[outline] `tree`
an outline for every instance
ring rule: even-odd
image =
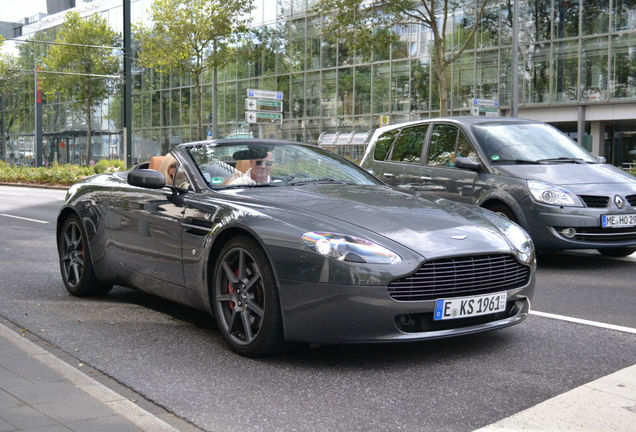
[[[226,65],[231,58],[231,44],[248,30],[249,14],[253,7],[251,0],[155,0],[151,8],[151,27],[136,26],[136,30],[141,46],[139,62],[143,67],[164,70],[172,69],[188,73],[194,81],[197,96],[196,115],[198,131],[198,139],[204,139],[202,124],[202,93],[201,82],[202,74],[209,70],[213,70],[212,133],[214,138],[218,137],[218,100],[217,75],[218,69]]]
[[[42,74],[42,88],[49,96],[58,93],[63,97],[68,97],[73,103],[74,107],[84,112],[87,129],[87,147],[86,164],[91,159],[91,117],[93,105],[107,97],[113,90],[114,85],[112,75],[117,73],[119,66],[118,56],[114,52],[113,47],[117,44],[118,34],[108,26],[107,20],[96,14],[84,19],[76,12],[68,12],[56,38],[56,44],[49,49],[43,60],[44,72],[52,72]],[[66,72],[61,75],[57,72]]]
[[[33,98],[28,99],[30,103],[27,108],[24,100],[18,97],[17,93],[29,93],[23,91],[25,81],[25,75],[17,72],[21,67],[21,58],[17,58],[12,55],[6,55],[0,54],[0,111],[0,143],[3,147],[0,151],[0,158],[7,157],[7,147],[9,147],[7,140],[10,130],[14,128],[16,124],[26,117],[29,111],[33,106]],[[31,75],[29,82],[31,84],[29,89],[33,93],[33,79]],[[3,42],[0,36],[0,48]]]
[[[12,55],[5,55],[0,52],[0,97],[4,97],[5,93],[12,89],[17,73],[16,60]],[[0,35],[0,50],[3,44],[4,40]]]
[[[9,64],[8,59],[6,59],[1,53],[0,55],[0,95],[4,91],[6,84],[7,79],[6,76],[7,73],[9,68]],[[4,41],[4,40],[1,35],[0,38],[0,50],[2,46]]]
[[[410,24],[422,25],[430,29],[433,37],[432,58],[432,70],[437,81],[441,115],[447,115],[448,111],[447,103],[449,88],[449,66],[458,59],[471,42],[481,20],[487,0],[318,0],[316,11],[328,17],[327,25],[323,29],[323,37],[336,41],[364,55],[371,50],[379,51],[389,43],[395,40],[395,36],[383,33],[378,29],[399,26],[406,26]],[[462,9],[467,17],[473,7],[477,8],[472,18],[475,22],[469,23],[469,32],[460,36],[460,42],[456,49],[447,46],[447,23],[455,10]]]

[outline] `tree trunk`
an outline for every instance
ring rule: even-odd
[[[448,82],[446,74],[448,66],[445,61],[444,46],[444,42],[436,40],[434,44],[433,57],[433,71],[437,81],[438,87],[438,93],[440,105],[440,116],[443,117],[448,115],[448,109],[447,105],[448,95]]]
[[[197,95],[197,102],[196,115],[198,135],[198,140],[204,140],[205,138],[203,134],[202,117],[202,92],[200,80],[200,75],[195,75],[194,80],[195,78],[195,83]]]
[[[88,167],[91,156],[91,103],[90,99],[88,100],[87,101],[86,111],[87,133],[87,153],[85,163]]]
[[[435,73],[438,84],[438,88],[440,107],[440,116],[444,117],[448,115],[448,85],[446,72],[447,66],[442,66],[438,68],[435,68]]]
[[[218,136],[218,84],[218,70],[216,66],[213,69],[213,86],[212,121],[212,138],[217,140]]]

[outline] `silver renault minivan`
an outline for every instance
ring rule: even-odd
[[[571,249],[596,249],[602,254],[610,256],[625,256],[636,252],[636,177],[593,156],[557,129],[544,123],[514,118],[492,117],[457,117],[431,119],[387,126],[376,130],[366,150],[361,166],[398,189],[417,194],[427,194],[484,207],[505,216],[521,225],[531,236],[538,251],[544,252]]]

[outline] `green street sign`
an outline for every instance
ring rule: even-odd
[[[246,121],[249,123],[271,123],[278,122],[282,123],[283,115],[282,113],[272,112],[264,112],[246,111]]]
[[[255,99],[253,98],[246,98],[245,101],[246,111],[266,111],[283,112],[283,101],[281,100]]]

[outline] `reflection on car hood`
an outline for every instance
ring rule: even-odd
[[[282,203],[286,203],[284,210],[325,219],[334,218],[376,233],[399,243],[427,257],[434,256],[465,255],[476,253],[509,251],[509,245],[496,228],[488,221],[466,206],[443,199],[426,199],[399,192],[388,187],[344,185],[307,185],[298,187],[258,189],[258,199],[280,208]],[[459,237],[454,240],[451,236]]]
[[[594,183],[592,184],[632,183],[636,184],[636,179],[619,168],[606,164],[587,164],[565,163],[553,163],[555,164],[537,165],[496,165],[495,169],[502,174],[524,179],[542,181],[562,186]]]

